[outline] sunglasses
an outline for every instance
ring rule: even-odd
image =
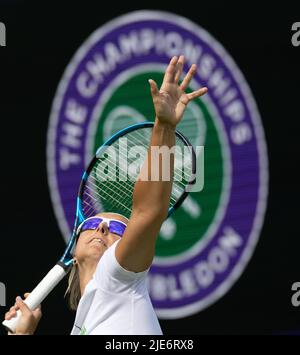
[[[79,225],[77,229],[77,237],[78,239],[80,233],[87,230],[96,230],[99,226],[100,223],[105,222],[107,223],[108,228],[110,232],[118,235],[122,237],[124,233],[126,228],[126,224],[125,223],[118,220],[101,217],[91,217],[89,218],[88,218]]]

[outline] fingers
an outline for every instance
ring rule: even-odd
[[[197,68],[195,64],[193,64],[190,68],[188,72],[182,82],[180,86],[180,88],[184,91],[186,90],[189,84],[195,73]]]
[[[175,78],[174,80],[176,84],[177,84],[181,76],[183,69],[185,59],[184,56],[181,55],[179,58],[179,59],[176,66],[176,71]]]
[[[14,317],[15,317],[17,313],[17,309],[18,310],[16,306],[12,306],[14,307],[11,307],[9,311],[5,314],[5,320],[9,320]]]
[[[8,312],[6,312],[5,317],[6,320],[8,320],[16,316],[17,314],[18,309],[19,311],[19,307],[16,302],[15,305],[10,308]]]
[[[5,318],[6,319],[10,319],[16,316],[18,310],[21,310],[22,314],[26,314],[31,313],[31,311],[28,307],[19,296],[16,299],[16,304],[10,308],[9,312],[6,313]]]
[[[195,73],[197,68],[195,64],[193,64],[190,68],[188,72],[185,77],[180,86],[181,90],[185,91],[189,85]],[[187,94],[188,100],[190,101],[196,98],[204,95],[208,91],[207,87],[203,87],[203,88],[197,90],[191,93]]]
[[[191,93],[187,94],[187,96],[189,100],[190,101],[198,97],[203,96],[206,92],[207,94],[208,89],[205,87],[202,88],[197,90]]]
[[[21,298],[21,297],[18,296],[16,299],[16,304],[22,313],[23,315],[27,315],[31,314],[31,310],[29,308],[23,301]]]
[[[159,93],[159,91],[157,85],[155,81],[151,79],[148,80],[148,81],[150,85],[151,93],[151,94],[153,98],[157,96]]]
[[[181,76],[185,60],[183,55],[182,54],[179,58],[176,56],[172,57],[172,58],[166,70],[164,78],[163,83],[178,83],[179,80]]]
[[[175,56],[171,59],[169,64],[165,72],[164,78],[163,80],[163,84],[170,83],[177,84],[179,81],[182,73],[185,60],[184,56],[182,54],[179,58]],[[183,91],[185,91],[189,85],[197,69],[197,68],[196,64],[193,64],[186,75],[181,84],[180,87]],[[157,89],[157,84],[156,87]]]
[[[31,313],[38,318],[40,318],[42,314],[41,309],[41,305],[40,305],[32,312],[19,296],[16,298],[16,302],[15,305],[11,307],[9,311],[5,314],[5,319],[8,320],[9,320],[17,315],[17,311],[19,310],[21,311],[23,315],[30,315]],[[25,299],[31,294],[29,293],[25,293],[24,296]]]
[[[41,305],[40,305],[33,311],[32,312],[33,314],[35,319],[40,320],[42,316]]]
[[[178,59],[178,57],[174,56],[170,61],[168,66],[165,72],[164,78],[163,80],[163,84],[171,83],[175,83],[174,82],[176,71]]]

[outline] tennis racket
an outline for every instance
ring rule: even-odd
[[[154,123],[146,122],[130,126],[116,133],[99,148],[83,174],[79,188],[78,194],[75,220],[72,234],[63,256],[24,301],[31,310],[35,309],[67,274],[73,263],[72,253],[76,242],[78,226],[87,218],[102,212],[111,212],[118,213],[130,218],[132,208],[134,187],[141,167],[146,158]],[[175,134],[176,138],[174,160],[174,176],[168,214],[169,216],[181,205],[188,193],[190,186],[195,184],[196,170],[196,157],[193,147],[181,133],[176,130]],[[10,332],[14,333],[21,313],[19,310],[15,317],[2,323]]]

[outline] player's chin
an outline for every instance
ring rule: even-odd
[[[100,243],[94,243],[89,246],[89,248],[91,253],[94,254],[101,256],[107,249],[107,247]]]
[[[93,262],[96,264],[98,264],[100,260],[104,254],[105,251],[101,251],[93,249],[94,250],[89,250],[89,253],[85,255],[85,259]]]

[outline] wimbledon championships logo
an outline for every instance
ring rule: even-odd
[[[164,223],[158,239],[155,259],[148,277],[150,295],[155,309],[160,318],[177,318],[193,314],[208,306],[224,295],[241,274],[250,258],[257,241],[265,213],[268,183],[266,150],[262,126],[254,100],[242,74],[226,51],[210,34],[189,20],[170,13],[155,11],[138,11],[117,18],[98,29],[83,43],[68,66],[59,85],[53,105],[49,126],[47,151],[49,184],[55,212],[64,237],[68,240],[73,224],[75,209],[75,199],[81,175],[94,152],[107,138],[120,129],[135,123],[155,119],[148,81],[149,77],[161,83],[163,72],[171,56],[184,54],[186,58],[186,70],[194,62],[199,67],[189,90],[207,85],[209,92],[205,97],[190,104],[178,129],[187,136],[194,146],[205,145],[205,183],[203,191],[190,194],[180,209]]]

